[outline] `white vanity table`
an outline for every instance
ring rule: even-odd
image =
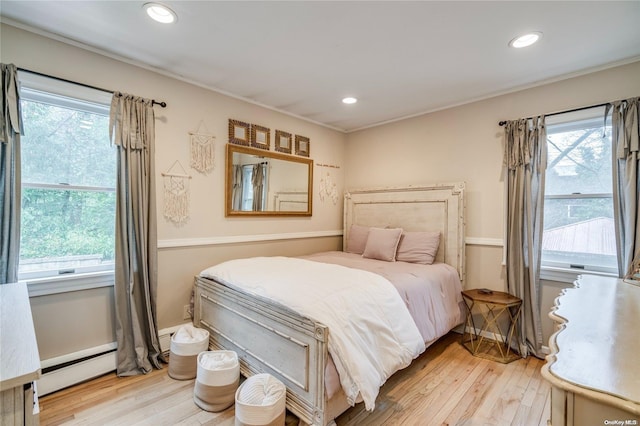
[[[39,425],[38,415],[33,413],[34,398],[33,387],[33,382],[41,377],[41,367],[27,288],[25,283],[0,284],[0,426],[29,425]]]
[[[557,324],[557,330],[550,338],[550,354],[542,371],[543,377],[551,383],[551,418],[549,423],[553,426],[572,426],[618,424],[623,425],[640,425],[640,286],[627,283],[619,279],[582,274],[575,283],[575,287],[564,290],[556,300],[556,305],[549,315]]]

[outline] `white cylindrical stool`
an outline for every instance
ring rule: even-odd
[[[235,396],[235,426],[283,426],[285,422],[286,410],[285,406],[286,402],[286,388],[284,384],[274,377],[269,374],[258,374],[247,378],[237,390]]]
[[[216,412],[224,410],[234,404],[235,397],[235,393],[238,387],[240,375],[240,367],[237,355],[234,351],[222,351],[209,351],[201,352],[197,358],[197,376],[194,389],[194,402],[203,410]]]
[[[209,331],[197,328],[190,324],[181,327],[172,335],[171,339],[168,375],[176,380],[187,380],[196,378],[197,368],[197,357],[199,353],[208,349],[209,339]]]

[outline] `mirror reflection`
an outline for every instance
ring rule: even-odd
[[[249,216],[272,215],[311,216],[312,200],[311,190],[312,184],[313,160],[299,158],[247,147],[228,144],[227,148],[226,177],[226,216]]]

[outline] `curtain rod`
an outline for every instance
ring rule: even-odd
[[[101,91],[110,93],[114,93],[114,91],[94,86],[87,84],[74,81],[38,72],[23,68],[18,67],[17,70],[21,71],[44,77],[50,78],[55,80],[78,85],[88,88]],[[152,100],[152,105],[158,105],[164,108],[167,106],[166,102],[160,101]]]
[[[569,110],[559,111],[547,114],[542,114],[546,117],[562,114],[580,111],[590,109],[592,108],[603,107],[613,102],[606,102],[608,103],[604,103],[598,104],[582,107],[571,109]],[[499,126],[503,126],[507,123],[506,119],[505,121],[502,121],[498,122]],[[532,117],[528,117],[527,120],[534,118]]]

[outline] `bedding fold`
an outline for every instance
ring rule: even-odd
[[[200,275],[217,281],[245,292],[268,298],[329,327],[328,349],[339,375],[341,385],[351,406],[361,395],[367,410],[373,410],[379,389],[394,372],[407,366],[425,349],[424,340],[400,294],[386,278],[373,272],[333,264],[298,258],[274,257],[257,257],[228,261],[204,270]]]

